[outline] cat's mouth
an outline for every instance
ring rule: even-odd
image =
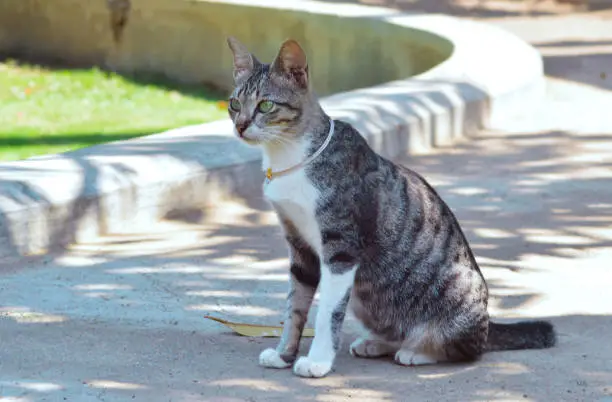
[[[256,137],[257,136],[252,136],[244,132],[241,133],[236,130],[235,131],[236,136],[242,141],[250,145],[257,145],[261,143],[262,141],[261,139]]]
[[[235,135],[242,141],[250,145],[259,145],[265,141],[266,136],[262,133],[258,133],[256,129],[253,129],[253,125],[245,128],[235,127],[234,130]]]

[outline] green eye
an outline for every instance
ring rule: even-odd
[[[273,109],[274,105],[275,104],[271,101],[263,101],[259,103],[258,107],[259,111],[263,113],[267,113],[271,111]]]
[[[229,105],[230,109],[237,112],[240,111],[241,107],[241,105],[239,101],[237,99],[233,98],[230,101]]]

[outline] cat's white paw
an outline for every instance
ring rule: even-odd
[[[281,356],[278,351],[272,348],[268,348],[261,352],[259,356],[259,364],[264,367],[271,368],[287,368],[291,366],[291,363],[286,362]]]
[[[332,367],[332,362],[315,362],[311,361],[308,357],[303,356],[298,359],[294,365],[293,370],[296,375],[303,377],[313,377],[318,378],[323,377],[331,371]]]
[[[433,364],[437,363],[437,360],[425,354],[417,353],[407,349],[401,349],[396,352],[395,357],[395,362],[400,365],[407,366],[417,366],[424,365]]]
[[[381,341],[367,338],[359,338],[350,345],[350,351],[351,355],[358,357],[378,357],[387,355],[391,354],[396,350],[393,346]]]

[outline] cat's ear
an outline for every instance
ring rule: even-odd
[[[278,54],[272,65],[272,72],[289,79],[301,88],[306,89],[308,86],[308,67],[306,55],[304,51],[297,41],[288,38],[281,46]]]
[[[248,50],[244,45],[235,38],[231,36],[227,38],[227,42],[233,54],[234,60],[234,66],[233,75],[235,83],[237,84],[241,82],[252,73],[256,66],[258,66],[260,63]]]

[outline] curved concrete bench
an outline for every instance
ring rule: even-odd
[[[39,253],[101,234],[133,230],[143,230],[176,209],[204,208],[213,206],[225,197],[261,197],[260,151],[241,144],[233,138],[230,120],[222,120],[208,124],[183,128],[142,138],[96,146],[60,155],[52,155],[15,162],[0,164],[0,259]],[[430,34],[425,37],[452,43],[452,53],[439,64],[415,76],[324,97],[321,102],[331,115],[354,124],[378,152],[390,158],[409,153],[422,153],[434,146],[448,145],[485,127],[503,127],[505,122],[531,110],[540,97],[544,84],[541,58],[535,49],[509,33],[488,25],[445,16],[400,14],[388,10],[357,6],[333,5],[302,1],[282,6],[287,19],[307,13],[313,21],[331,15],[366,20],[373,26],[393,27],[385,32],[412,34],[424,31]],[[240,2],[214,2],[217,7],[238,7]],[[258,3],[259,8],[278,9],[276,1],[266,4]],[[401,54],[403,48],[394,48],[390,54]],[[253,3],[242,3],[247,13]]]

